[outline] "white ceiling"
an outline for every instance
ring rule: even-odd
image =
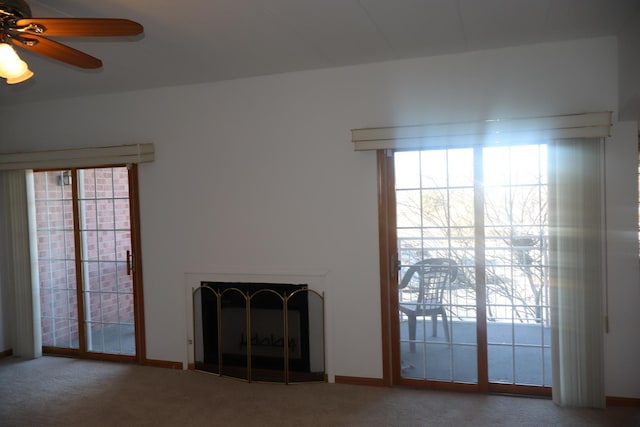
[[[55,39],[103,60],[103,69],[89,71],[78,69],[22,50],[18,52],[35,73],[35,77],[24,83],[12,86],[0,82],[0,105],[63,97],[214,81],[277,73],[443,54],[498,47],[617,34],[628,25],[640,11],[640,0],[192,0],[170,1],[146,0],[27,0],[35,17],[67,17],[128,18],[141,23],[146,28],[142,37],[97,39],[61,38]]]

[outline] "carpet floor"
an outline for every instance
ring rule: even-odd
[[[614,426],[640,426],[640,408],[612,407],[602,410],[561,408],[546,399],[446,392],[396,387],[392,388],[321,383],[284,385],[280,384],[247,383],[198,372],[57,357],[44,357],[33,360],[9,357],[0,360],[0,426],[312,426],[576,426],[591,425]]]

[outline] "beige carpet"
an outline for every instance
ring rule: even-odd
[[[604,410],[583,410],[560,408],[548,400],[517,397],[439,392],[401,388],[388,388],[327,384],[297,384],[293,385],[248,383],[196,372],[55,357],[44,357],[34,361],[11,357],[0,360],[0,426],[315,426],[545,426],[556,425],[579,426],[583,425],[640,426],[640,408],[615,407]]]

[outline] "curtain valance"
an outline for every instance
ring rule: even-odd
[[[405,149],[446,148],[474,145],[515,144],[538,143],[544,140],[579,138],[600,138],[610,136],[611,112],[597,112],[543,117],[500,119],[472,122],[429,124],[410,126],[351,129],[354,150]]]
[[[138,163],[154,161],[154,147],[152,143],[104,147],[97,147],[41,151],[20,153],[0,154],[0,170],[43,169],[81,167],[93,167],[107,165]]]

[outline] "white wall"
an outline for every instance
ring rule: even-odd
[[[628,26],[618,39],[619,63],[619,117],[623,120],[632,120],[636,121],[640,120],[640,55],[637,54],[640,50],[640,14],[637,14],[633,20],[633,24]]]
[[[638,122],[619,122],[614,127],[606,152],[606,157],[608,245],[608,305],[609,331],[605,336],[606,389],[609,395],[640,397],[640,386],[637,380],[640,376],[637,366],[640,355],[640,335],[637,330],[640,323],[640,310],[636,307],[640,301],[640,291],[638,247],[638,174]]]
[[[618,108],[616,39],[603,38],[295,73],[185,87],[178,87],[31,105],[28,109],[4,110],[2,151],[125,144],[150,141],[156,144],[156,162],[140,166],[140,180],[147,345],[148,358],[182,361],[186,358],[186,325],[184,283],[186,274],[232,271],[326,271],[323,282],[327,295],[329,374],[381,378],[381,354],[375,153],[352,152],[350,128],[612,110]],[[640,337],[623,322],[640,325],[639,298],[627,299],[625,293],[638,288],[637,253],[615,261],[616,279],[609,292],[619,316],[611,320],[616,329],[607,340],[607,394],[640,397],[640,366],[629,363],[624,370],[614,365],[640,353]],[[609,241],[613,253],[630,251],[628,234],[635,230],[637,206],[630,179],[635,180],[635,165],[628,162],[610,169],[610,198],[613,205],[612,226],[623,236]],[[628,128],[617,133],[610,156],[626,157],[636,149]]]

